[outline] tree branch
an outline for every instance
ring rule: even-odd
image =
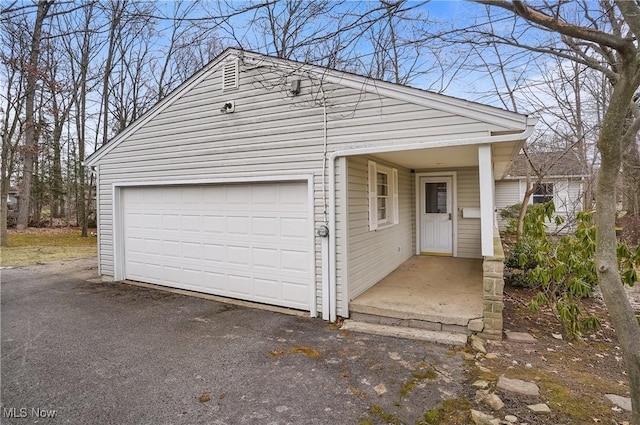
[[[635,53],[635,48],[631,40],[619,38],[612,34],[594,29],[568,23],[558,17],[553,17],[546,14],[527,5],[520,0],[472,0],[478,3],[498,7],[512,12],[532,23],[566,36],[583,39],[607,46],[625,54],[630,55]]]
[[[622,14],[630,30],[635,36],[636,39],[640,37],[640,8],[636,2],[627,0],[615,0],[616,5]]]

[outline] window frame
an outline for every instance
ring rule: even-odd
[[[398,197],[398,173],[396,168],[385,166],[373,161],[368,161],[368,177],[369,203],[368,207],[369,211],[369,230],[373,231],[390,227],[399,224]],[[385,218],[379,218],[380,208],[380,201],[384,199],[384,206]],[[377,178],[381,174],[386,176],[386,184],[380,185]],[[379,189],[386,187],[386,194]]]
[[[534,191],[531,196],[532,204],[537,204],[546,203],[550,201],[555,201],[555,186],[554,182],[544,182],[540,183],[536,183],[534,186]],[[540,193],[536,193],[540,188],[545,188]],[[548,190],[550,187],[550,191]]]

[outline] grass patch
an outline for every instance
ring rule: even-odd
[[[437,375],[438,376],[436,372],[432,370],[424,370],[426,371],[416,372],[412,374],[414,378],[421,380],[428,379],[432,380],[437,379]]]
[[[562,375],[548,374],[540,370],[536,371],[528,369],[515,369],[504,373],[507,377],[535,382],[540,388],[540,393],[552,409],[576,421],[590,422],[593,417],[608,418],[611,414],[610,405],[601,397],[595,394],[616,393],[621,390],[613,383],[604,381],[588,371],[579,371],[573,370],[565,371]],[[567,387],[567,382],[572,382],[583,388],[589,391],[580,391],[577,387],[573,391]]]
[[[17,267],[35,264],[41,262],[45,262],[95,256],[97,253],[97,238],[93,237],[88,237],[84,238],[80,236],[80,230],[72,230],[74,231],[63,232],[52,234],[34,234],[28,233],[10,234],[8,237],[8,246],[0,248],[0,266],[7,267]]]
[[[411,379],[413,380],[405,381],[400,390],[400,395],[404,397],[406,397],[408,394],[410,392],[416,387],[417,383],[415,379]]]
[[[385,412],[380,406],[372,405],[369,410],[372,415],[380,419],[383,423],[393,425],[402,425],[402,421],[396,416],[390,413]]]
[[[417,422],[417,425],[422,425],[467,424],[469,420],[469,412],[472,407],[471,403],[463,397],[446,400],[439,406],[424,413],[422,421]]]
[[[427,380],[425,379],[433,380],[437,379],[438,375],[435,371],[431,369],[423,370],[417,372],[412,373],[413,379],[406,381],[402,386],[400,390],[400,396],[406,397],[417,385],[419,380]]]

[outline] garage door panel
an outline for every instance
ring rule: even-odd
[[[309,272],[306,252],[287,250],[282,250],[280,255],[281,263],[281,267],[283,271],[290,272],[298,272],[306,274]]]
[[[313,229],[308,217],[307,184],[302,182],[285,183],[167,187],[161,188],[123,188],[125,264],[125,278],[295,308],[309,309],[313,272],[309,269]]]
[[[225,205],[230,206],[235,206],[236,208],[240,205],[247,206],[251,206],[251,187],[246,185],[236,185],[232,186],[225,186]]]
[[[278,280],[274,279],[266,279],[260,278],[255,280],[255,292],[257,296],[265,300],[270,300],[275,301],[282,298],[281,290],[282,286]]]
[[[224,216],[220,215],[203,215],[203,231],[207,233],[224,234],[225,232],[225,220]]]
[[[226,250],[225,245],[219,244],[206,244],[206,242],[203,246],[203,260],[209,262],[220,264],[226,263]]]
[[[279,222],[277,217],[254,216],[251,223],[253,232],[252,231],[253,235],[260,236],[276,237],[279,232]]]
[[[274,248],[254,248],[252,251],[253,257],[253,261],[252,263],[254,267],[257,267],[263,270],[278,270],[279,266],[279,250]]]
[[[238,236],[250,236],[250,221],[248,217],[238,216],[228,216],[226,220],[227,225],[226,228],[228,234]]]

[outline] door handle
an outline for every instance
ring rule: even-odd
[[[452,219],[452,213],[448,213],[448,220],[451,221]]]

